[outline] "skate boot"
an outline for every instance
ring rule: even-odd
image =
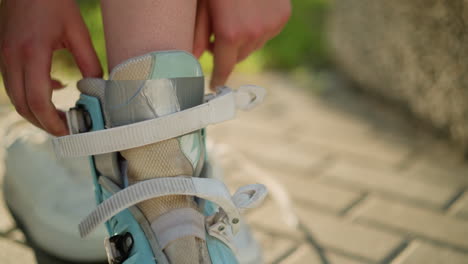
[[[53,139],[54,147],[58,156],[89,156],[92,169],[98,207],[80,223],[79,230],[82,237],[86,237],[105,221],[110,236],[104,244],[110,263],[255,263],[261,261],[259,251],[240,215],[242,211],[259,205],[266,195],[266,188],[259,184],[244,186],[231,196],[225,185],[213,175],[205,148],[205,126],[233,119],[237,109],[247,110],[261,102],[264,96],[264,89],[253,86],[243,86],[237,92],[225,87],[219,88],[216,94],[204,95],[204,78],[198,61],[188,53],[180,51],[153,52],[152,53],[128,60],[114,68],[108,81],[93,78],[80,80],[78,87],[82,94],[76,106],[66,114],[71,135]],[[251,243],[250,252],[241,253],[242,243]]]

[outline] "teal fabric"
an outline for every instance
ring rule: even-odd
[[[187,77],[191,77],[204,76],[200,65],[197,59],[193,57],[190,53],[179,51],[167,51],[165,52],[153,52],[152,55],[154,58],[155,63],[154,63],[150,79],[168,78]]]
[[[104,123],[103,116],[99,99],[95,97],[90,96],[83,94],[81,94],[79,99],[76,104],[77,106],[81,106],[85,108],[91,116],[92,124],[91,131],[95,131],[104,129]],[[101,189],[98,183],[98,176],[95,167],[94,161],[91,155],[90,157],[90,163],[92,170],[93,177],[93,181],[95,186],[95,196],[97,204],[102,203],[101,194]]]
[[[81,94],[79,99],[75,105],[83,107],[87,110],[91,117],[92,123],[91,131],[96,131],[101,130],[105,128],[104,123],[103,114],[101,110],[101,105],[99,99],[95,97],[90,96],[83,94]],[[90,155],[89,159],[93,181],[95,188],[94,187],[96,203],[99,204],[103,201],[101,186],[98,183],[98,178],[99,176],[96,169],[93,157]],[[113,233],[112,232],[108,222],[106,222],[106,227],[109,234]]]

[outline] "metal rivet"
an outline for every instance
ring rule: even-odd
[[[133,244],[133,238],[130,236],[129,235],[126,239],[126,245],[127,247],[131,247]]]
[[[233,224],[235,224],[239,223],[239,219],[238,218],[234,218],[232,221]]]

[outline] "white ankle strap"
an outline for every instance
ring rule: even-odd
[[[103,223],[121,211],[145,200],[170,195],[182,195],[195,196],[215,203],[220,207],[219,211],[214,215],[209,217],[209,226],[214,228],[219,224],[226,226],[231,226],[232,234],[236,234],[239,229],[240,221],[240,214],[243,210],[257,206],[267,195],[266,187],[260,184],[252,184],[242,188],[232,197],[227,188],[221,181],[215,179],[188,177],[179,176],[179,177],[156,178],[140,182],[130,186],[116,193],[108,199],[105,200],[79,224],[79,230],[81,237],[85,237],[90,233],[99,225]]]
[[[191,236],[196,237],[206,242],[205,218],[204,215],[200,213],[196,210],[191,208],[181,208],[172,210],[160,216],[154,221],[151,223],[151,227],[154,233],[157,237],[160,248],[165,249],[169,243],[170,243],[184,237]]]
[[[54,138],[52,141],[57,156],[66,157],[87,156],[114,152],[138,147],[158,142],[183,135],[206,127],[209,125],[233,119],[237,109],[248,110],[262,102],[265,95],[265,90],[260,87],[247,85],[240,87],[236,92],[227,87],[220,88],[216,94],[206,96],[207,100],[204,104],[165,116],[128,125],[102,130]]]

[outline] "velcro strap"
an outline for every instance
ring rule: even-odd
[[[185,237],[197,237],[203,240],[206,240],[205,222],[205,216],[194,209],[190,208],[173,209],[167,213],[160,216],[150,224],[158,240],[160,248],[165,249],[169,243],[178,239]]]
[[[183,135],[206,127],[209,125],[233,119],[237,109],[247,110],[260,103],[263,99],[265,92],[263,88],[254,86],[243,86],[236,92],[226,87],[221,88],[218,93],[204,104],[165,116],[128,125],[102,130],[54,138],[52,141],[55,152],[58,156],[65,157],[87,156],[114,152],[138,147],[158,142]]]
[[[79,230],[81,237],[85,237],[94,230],[99,225],[103,223],[121,211],[140,202],[153,198],[161,197],[171,195],[183,195],[194,196],[211,201],[220,206],[226,214],[228,222],[232,224],[233,233],[236,234],[239,229],[240,212],[232,200],[231,196],[227,188],[221,181],[214,179],[188,177],[178,177],[156,178],[137,183],[126,188],[116,193],[108,199],[105,200],[79,224]]]

